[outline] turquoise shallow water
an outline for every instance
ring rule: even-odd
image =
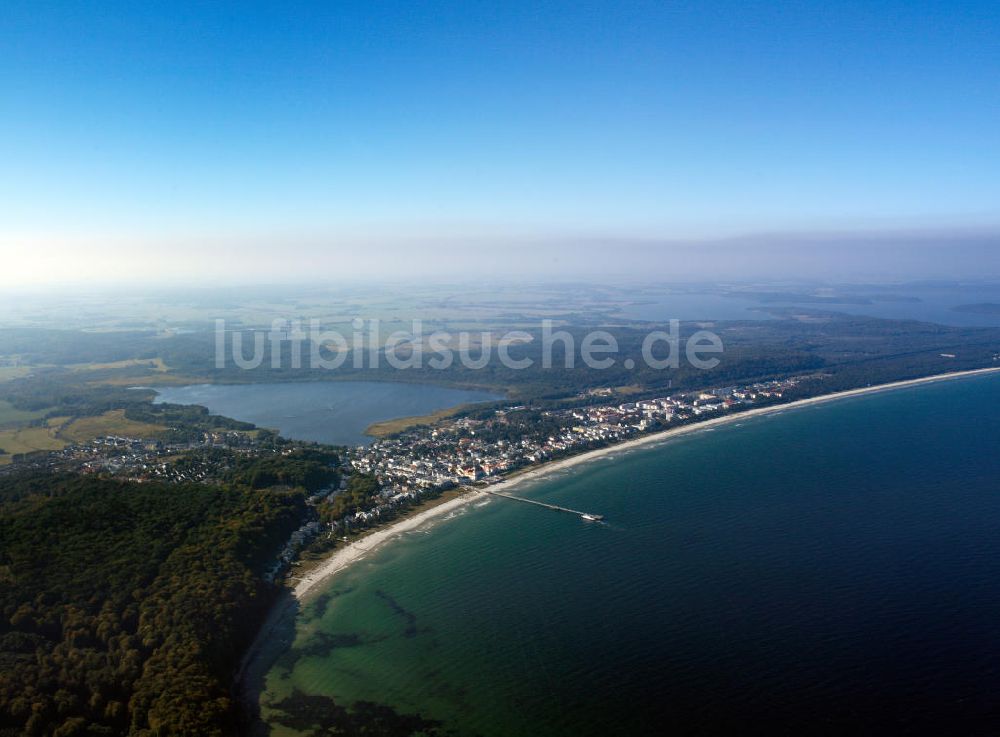
[[[268,673],[261,711],[274,734],[321,734],[313,725],[336,718],[336,705],[365,701],[392,708],[378,712],[385,720],[418,713],[455,734],[530,735],[689,734],[879,734],[896,733],[989,734],[1000,728],[1000,378],[979,377],[882,393],[756,418],[589,463],[517,489],[524,496],[607,515],[607,526],[505,500],[494,500],[391,544],[336,578],[300,612],[290,644]]]

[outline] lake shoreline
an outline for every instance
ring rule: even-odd
[[[244,384],[205,383],[156,388],[153,405],[173,404],[204,407],[211,414],[273,430],[289,440],[344,446],[366,445],[375,439],[367,430],[380,425],[413,421],[443,412],[451,412],[481,403],[487,404],[503,400],[503,396],[496,393],[409,382],[377,381],[270,381]]]

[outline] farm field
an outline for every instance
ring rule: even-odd
[[[86,442],[95,438],[110,435],[120,435],[145,438],[154,437],[167,428],[158,425],[133,421],[124,417],[124,410],[113,410],[99,416],[75,418],[63,417],[51,418],[44,425],[0,430],[0,465],[9,463],[14,454],[59,450],[70,444]]]

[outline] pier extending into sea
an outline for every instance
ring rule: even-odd
[[[482,490],[491,495],[538,506],[561,512],[573,514],[589,521],[603,521],[603,515],[580,511],[556,505],[528,499],[486,489]]]

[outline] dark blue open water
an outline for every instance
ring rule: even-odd
[[[313,734],[302,696],[315,694],[345,705],[361,699],[437,719],[458,734],[507,735],[786,734],[1000,734],[1000,378],[988,376],[905,389],[762,417],[584,465],[517,490],[533,498],[608,515],[608,526],[499,499],[387,546],[331,582],[299,615],[293,641],[268,674],[262,706],[274,734]]]

